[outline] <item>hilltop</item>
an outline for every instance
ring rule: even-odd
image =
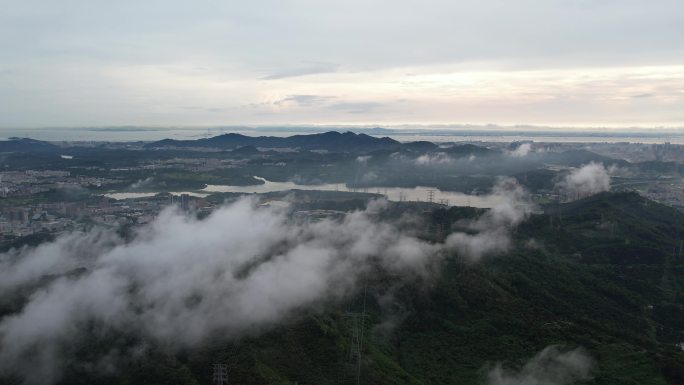
[[[193,147],[197,148],[202,147],[208,148],[229,149],[247,146],[270,148],[287,148],[305,150],[325,150],[341,152],[351,152],[368,151],[380,149],[395,148],[400,146],[399,142],[388,137],[378,138],[361,133],[357,134],[350,132],[340,133],[336,131],[305,135],[297,135],[286,137],[263,136],[255,137],[247,136],[235,133],[229,133],[209,138],[193,140],[180,140],[166,139],[146,144],[145,148]]]
[[[63,383],[210,383],[212,363],[227,362],[231,381],[248,384],[335,384],[356,382],[356,362],[349,354],[355,324],[347,314],[365,308],[362,338],[361,384],[482,384],[488,368],[500,361],[508,367],[518,367],[535,353],[549,345],[584,348],[596,362],[590,384],[681,384],[684,379],[684,353],[678,345],[684,338],[684,326],[678,322],[684,315],[684,260],[672,251],[684,236],[684,214],[631,193],[603,193],[571,203],[547,206],[518,229],[513,250],[474,264],[454,255],[448,256],[438,275],[428,280],[398,280],[393,275],[377,274],[366,279],[365,290],[346,300],[326,303],[316,310],[300,314],[261,336],[246,336],[232,343],[219,337],[200,348],[173,353],[160,346],[148,346],[141,361],[132,361],[113,378],[103,372],[99,378],[79,367],[68,368]],[[480,214],[483,210],[459,207],[428,210],[413,208],[414,203],[394,203],[396,215],[406,211],[422,212],[426,230],[455,225]],[[84,357],[99,349],[97,344],[78,346]],[[591,251],[624,245],[608,254]],[[334,208],[333,202],[310,202],[314,205]],[[119,338],[117,345],[124,349],[127,339]],[[431,231],[422,236],[429,238],[437,236]]]

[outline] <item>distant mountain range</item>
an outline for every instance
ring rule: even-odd
[[[25,138],[9,138],[9,140],[0,140],[0,152],[30,152],[51,151],[55,151],[59,148],[53,144],[48,142]]]
[[[341,133],[334,131],[307,135],[297,135],[286,137],[262,136],[254,137],[233,133],[225,134],[209,138],[193,140],[182,140],[166,139],[146,144],[145,148],[154,148],[183,147],[231,149],[247,146],[270,148],[295,148],[303,150],[325,150],[337,152],[345,152],[368,151],[401,147],[401,143],[388,137],[377,138],[369,135],[349,132]]]

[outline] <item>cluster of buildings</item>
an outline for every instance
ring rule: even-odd
[[[138,169],[142,170],[167,169],[176,169],[195,172],[202,172],[211,171],[219,169],[232,168],[243,166],[250,160],[248,159],[231,159],[209,158],[177,158],[161,160],[157,160],[142,164]]]
[[[0,240],[31,235],[44,232],[57,233],[77,228],[76,222],[71,218],[65,216],[61,216],[50,212],[44,207],[37,206],[35,207],[29,207],[7,208],[0,209]]]
[[[72,187],[99,187],[117,182],[116,180],[107,178],[84,176],[72,176],[69,171],[46,170],[37,171],[33,170],[25,171],[10,171],[0,172],[0,197],[4,198],[8,197],[27,196],[47,192],[51,190]]]
[[[618,143],[594,143],[589,145],[583,144],[581,146],[589,149],[591,151],[601,155],[617,159],[624,159],[632,163],[658,161],[667,162],[684,163],[684,146],[676,144],[668,143],[641,144],[637,143]]]
[[[657,180],[651,181],[646,189],[641,193],[649,199],[669,205],[684,211],[684,181],[680,178],[668,177],[664,177]]]
[[[180,196],[175,196],[168,194],[160,194],[151,198],[118,200],[103,198],[93,201],[38,203],[20,207],[0,207],[0,242],[6,242],[14,239],[39,233],[49,233],[57,235],[63,232],[76,230],[95,225],[108,226],[114,227],[149,223],[165,208],[171,204],[175,204],[181,209],[187,211],[209,211],[214,207],[204,199],[184,194]]]

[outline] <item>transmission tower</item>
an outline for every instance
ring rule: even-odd
[[[219,385],[223,385],[228,384],[228,368],[226,364],[219,363],[213,365],[213,384]]]
[[[349,356],[350,361],[353,362],[356,358],[356,385],[360,384],[361,367],[362,357],[362,347],[364,334],[366,313],[365,314],[366,306],[366,297],[367,289],[365,285],[364,286],[363,303],[361,312],[347,312],[347,316],[352,320],[352,328],[349,347],[350,347]]]
[[[433,203],[434,197],[434,190],[431,189],[427,191],[428,197],[428,202]]]
[[[361,354],[361,347],[362,321],[364,316],[363,313],[353,312],[349,312],[345,315],[350,318],[352,324],[349,347],[350,345],[349,353],[349,357],[350,361],[354,360],[359,358]]]

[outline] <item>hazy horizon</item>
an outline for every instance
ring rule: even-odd
[[[501,126],[491,125],[451,125],[431,126],[403,125],[399,126],[383,125],[300,125],[236,126],[132,126],[51,127],[47,128],[0,128],[0,141],[16,137],[58,142],[135,142],[140,141],[147,142],[165,139],[192,140],[232,133],[248,136],[272,136],[281,137],[316,134],[332,131],[362,133],[377,137],[389,137],[401,142],[426,141],[445,143],[452,142],[511,142],[529,140],[537,142],[613,143],[624,142],[650,144],[667,143],[684,145],[684,130],[664,127],[648,129],[631,127],[627,128],[575,128],[528,126]]]
[[[397,123],[382,124],[376,123],[336,124],[332,123],[320,124],[294,123],[273,124],[202,124],[170,125],[163,124],[155,125],[136,124],[70,125],[22,126],[0,126],[0,130],[35,130],[58,129],[129,131],[157,130],[186,130],[229,129],[260,131],[278,130],[283,132],[300,130],[311,131],[340,130],[346,129],[358,130],[423,131],[427,132],[444,131],[452,131],[456,132],[476,129],[484,132],[491,131],[515,131],[538,132],[548,131],[574,133],[570,130],[581,132],[632,133],[649,133],[678,132],[684,129],[684,125],[680,126],[644,126],[612,125],[541,125],[520,123],[516,124],[508,124],[486,123],[479,124],[463,123],[449,123],[419,124]]]

